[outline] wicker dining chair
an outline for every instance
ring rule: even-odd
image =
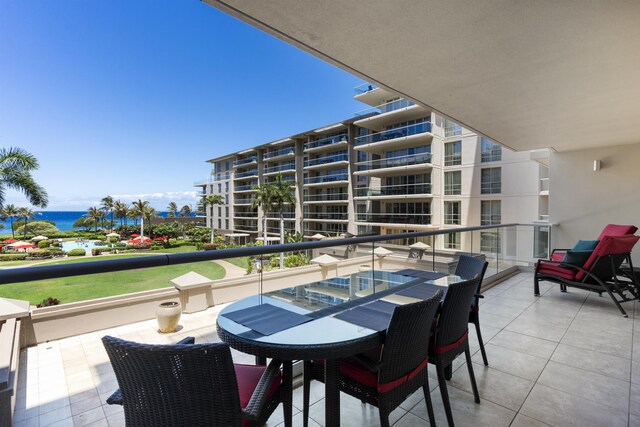
[[[403,402],[411,394],[422,387],[431,426],[436,424],[431,401],[427,373],[428,357],[428,345],[431,327],[442,296],[441,290],[435,296],[428,300],[397,306],[392,315],[381,351],[373,352],[373,357],[358,355],[340,360],[339,381],[340,390],[378,408],[381,427],[389,426],[389,414]],[[324,361],[304,361],[303,403],[304,426],[308,426],[310,383],[312,379],[324,382],[325,378]]]
[[[457,356],[464,353],[474,396],[475,402],[480,403],[479,395],[475,379],[468,342],[468,326],[469,308],[474,297],[480,278],[477,276],[470,280],[449,285],[441,309],[434,326],[429,348],[429,363],[435,364],[441,394],[449,426],[454,426],[453,418],[447,390],[445,369],[450,366]]]
[[[471,307],[469,315],[469,323],[474,323],[479,343],[484,365],[488,366],[488,361],[483,340],[481,333],[479,317],[479,299],[484,297],[480,294],[483,279],[487,269],[488,265],[487,261],[466,255],[461,255],[458,260],[458,263],[456,267],[455,274],[466,280],[470,280],[479,275],[479,280],[474,298]]]
[[[226,343],[161,345],[142,344],[105,336],[102,340],[117,378],[120,394],[108,403],[123,405],[126,426],[175,426],[179,425],[220,426],[262,426],[281,401],[280,394],[281,377],[280,362],[274,361],[268,366],[234,365],[229,347]]]

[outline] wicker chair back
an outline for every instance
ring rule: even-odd
[[[449,285],[436,326],[435,345],[438,348],[444,348],[451,345],[461,339],[466,333],[468,329],[469,311],[470,307],[480,280],[480,276],[473,277],[473,279]]]

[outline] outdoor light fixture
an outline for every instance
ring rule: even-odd
[[[593,163],[593,171],[595,172],[600,171],[601,167],[601,161],[599,160],[594,160]]]

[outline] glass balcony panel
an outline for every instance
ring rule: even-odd
[[[305,143],[304,148],[306,150],[320,147],[347,141],[347,132],[342,134],[318,140]]]
[[[269,173],[285,171],[290,170],[295,170],[295,162],[289,162],[270,167],[264,167],[263,170],[264,173]]]
[[[292,147],[287,147],[289,148],[284,148],[274,151],[267,152],[263,155],[263,159],[269,159],[282,156],[295,154],[295,149]]]
[[[369,213],[356,213],[356,221],[363,222],[385,223],[408,224],[431,224],[431,214],[405,214]]]
[[[431,132],[431,122],[426,121],[423,122],[407,126],[392,129],[355,138],[355,146],[376,143],[413,135]]]
[[[416,104],[406,99],[399,99],[393,101],[382,104],[375,107],[370,108],[359,111],[355,113],[356,117],[370,114],[375,113],[386,113],[411,106]]]
[[[418,154],[394,157],[361,162],[357,163],[356,166],[358,171],[363,171],[387,168],[398,167],[420,164],[427,164],[431,163],[431,153],[421,153]]]
[[[236,173],[235,176],[236,179],[246,177],[252,176],[256,176],[258,175],[258,171],[257,169],[253,169],[248,171],[240,173]]]
[[[312,201],[339,201],[344,200],[344,201],[348,200],[348,193],[333,193],[331,194],[322,194],[304,195],[303,199],[305,202]]]
[[[304,185],[308,184],[325,183],[339,181],[348,181],[349,178],[347,173],[342,173],[338,174],[326,175],[314,177],[304,179]]]
[[[355,192],[357,197],[372,196],[391,196],[400,195],[423,194],[431,194],[431,183],[424,183],[422,184],[406,184],[382,186],[378,188],[357,188]]]
[[[368,83],[364,83],[354,88],[354,96],[356,96],[379,88],[378,86]]]
[[[246,158],[242,159],[238,159],[233,162],[234,167],[257,162],[257,156],[253,156]]]
[[[304,162],[304,167],[313,166],[343,161],[348,161],[348,154],[344,153],[340,154],[337,154],[324,156],[309,160]]]

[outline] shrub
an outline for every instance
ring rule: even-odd
[[[0,254],[0,262],[7,261],[11,261],[24,260],[26,259],[28,254],[26,253],[7,253],[5,254]]]
[[[50,247],[51,245],[51,244],[50,240],[42,240],[37,243],[38,248],[42,248],[41,249]]]
[[[51,252],[47,249],[35,249],[28,253],[28,258],[47,258],[51,257]]]
[[[58,305],[62,302],[56,298],[48,297],[48,298],[43,300],[40,304],[37,304],[37,308],[40,308],[50,306]]]
[[[195,242],[196,250],[202,250],[204,245],[202,242]]]
[[[52,246],[58,248],[56,247],[60,247],[61,243],[58,241],[53,241],[52,244]]]
[[[213,243],[205,243],[202,245],[202,249],[206,250],[204,251],[212,250],[216,250],[218,246],[217,244]]]
[[[76,256],[85,256],[86,254],[85,250],[81,248],[78,248],[68,251],[66,254],[71,257]]]
[[[95,256],[101,255],[104,251],[105,252],[109,251],[109,248],[107,248],[93,247],[91,250],[92,255]]]

